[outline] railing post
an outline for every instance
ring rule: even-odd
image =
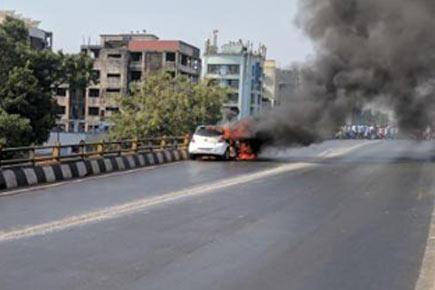
[[[3,146],[4,145],[0,144],[0,168],[2,166],[3,154]]]
[[[61,144],[58,142],[53,146],[52,151],[52,157],[53,161],[58,162],[60,162],[61,148]]]
[[[118,141],[118,156],[121,156],[122,154],[122,141]]]
[[[100,142],[97,146],[97,153],[100,157],[104,157],[105,153],[105,144],[104,140]]]
[[[135,153],[139,152],[138,151],[138,138],[134,138],[131,145],[131,151]]]
[[[32,166],[35,166],[36,151],[34,146],[32,146],[32,148],[29,153],[29,158],[31,162]]]
[[[83,140],[81,140],[79,144],[79,149],[80,153],[79,153],[82,160],[86,159],[86,142]]]
[[[166,142],[166,138],[167,137],[163,136],[160,143],[160,149],[163,150],[166,148],[167,140]]]
[[[188,148],[190,141],[190,134],[186,134],[184,138],[183,146],[183,150],[184,149]]]

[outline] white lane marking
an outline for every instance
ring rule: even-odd
[[[141,211],[152,206],[155,206],[185,198],[195,196],[254,181],[276,175],[306,168],[314,167],[316,165],[304,163],[295,163],[281,166],[260,172],[236,177],[206,185],[199,186],[166,194],[161,196],[142,199],[120,205],[109,207],[85,214],[61,219],[56,221],[9,231],[4,231],[0,232],[0,242],[3,242],[45,235],[51,233],[57,232],[85,225],[114,219],[133,214]]]
[[[431,226],[424,257],[422,266],[420,274],[415,290],[435,290],[435,213],[433,213],[432,218]]]
[[[142,199],[119,205],[105,208],[81,215],[73,216],[47,223],[37,225],[27,226],[6,231],[0,231],[0,243],[10,241],[45,235],[66,230],[73,228],[104,221],[111,220],[140,212],[147,208],[178,200],[184,198],[195,196],[242,184],[251,182],[276,175],[298,170],[320,166],[319,165],[307,163],[295,163],[291,164],[282,165],[278,167],[251,174],[244,175],[209,184],[169,193],[156,197]],[[321,153],[322,158],[335,157],[347,154],[355,150],[368,145],[368,142],[347,148],[342,148],[327,154]]]
[[[326,159],[339,157],[345,155],[346,155],[356,150],[366,146],[380,143],[382,141],[369,141],[359,144],[357,144],[353,146],[346,148],[342,148],[338,150],[332,149],[327,150],[323,153],[320,154],[322,158]]]

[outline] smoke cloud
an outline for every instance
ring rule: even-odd
[[[302,68],[302,87],[287,103],[263,117],[258,127],[258,135],[266,140],[272,140],[276,145],[285,144],[309,144],[331,136],[353,111],[375,104],[381,104],[392,110],[399,126],[404,133],[422,129],[434,123],[435,111],[435,1],[431,0],[300,0],[300,9],[297,23],[314,44],[316,53],[315,58]]]

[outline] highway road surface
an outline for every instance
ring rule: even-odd
[[[302,149],[268,150],[259,162],[184,162],[33,189],[2,193],[0,197],[0,289],[65,290],[76,289],[245,290],[415,290],[434,290],[435,264],[435,231],[433,214],[435,197],[435,143],[418,143],[410,141],[332,141]]]

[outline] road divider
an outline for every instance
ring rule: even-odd
[[[108,157],[75,161],[65,163],[42,166],[21,166],[4,169],[0,169],[0,190],[7,190],[25,187],[64,181],[120,171],[128,170],[179,161],[188,159],[187,151],[183,149],[165,150],[119,156],[112,156]]]

